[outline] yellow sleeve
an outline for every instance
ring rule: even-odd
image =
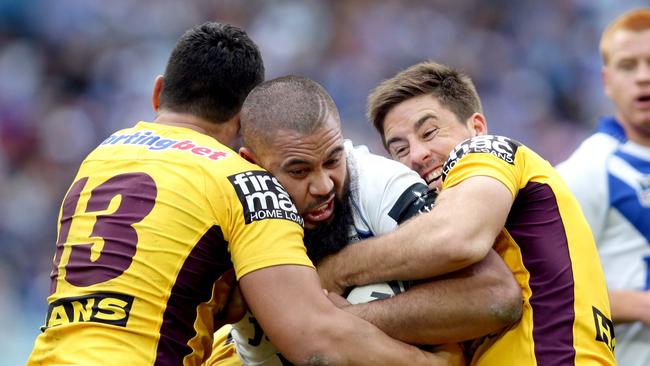
[[[517,152],[518,148],[525,148],[515,141],[499,136],[485,135],[487,136],[477,136],[458,145],[451,154],[443,169],[445,173],[442,189],[454,186],[467,179],[474,176],[487,176],[498,180],[508,188],[514,198],[521,187],[522,179],[522,168],[523,160]]]
[[[292,264],[314,267],[306,253],[306,249],[303,243],[303,220],[286,192],[276,179],[267,172],[262,170],[250,170],[236,173],[228,176],[224,188],[222,204],[229,208],[227,216],[223,217],[227,224],[222,226],[229,228],[224,234],[238,280],[246,274],[258,269],[277,265]]]

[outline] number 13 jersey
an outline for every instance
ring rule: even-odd
[[[212,345],[213,313],[223,308],[226,298],[213,290],[215,282],[233,267],[237,278],[257,269],[280,264],[312,265],[302,244],[302,220],[283,187],[271,176],[210,137],[186,128],[141,122],[134,127],[117,132],[100,144],[84,161],[62,204],[59,216],[58,237],[46,320],[27,364],[193,365],[202,363]]]

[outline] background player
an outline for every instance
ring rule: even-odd
[[[418,212],[429,210],[436,194],[429,194],[425,182],[414,172],[403,165],[371,153],[364,147],[353,147],[349,140],[343,141],[338,111],[329,94],[318,84],[304,77],[288,76],[266,82],[255,88],[245,100],[242,110],[242,129],[245,146],[240,150],[240,154],[268,169],[286,188],[305,220],[305,240],[310,258],[317,262],[327,255],[335,253],[350,242],[387,233]],[[520,290],[509,270],[494,252],[483,261],[456,274],[415,286],[407,292],[392,298],[346,308],[372,322],[393,337],[415,344],[438,344],[475,338],[501,329],[518,319],[522,300]],[[265,340],[252,318],[248,317],[234,326],[233,336],[237,343],[237,350],[244,364],[267,365],[278,364],[273,347]],[[225,337],[215,340],[216,349],[210,364],[224,365],[227,345]],[[233,364],[239,364],[239,360],[231,360]]]
[[[369,116],[392,157],[417,171],[430,186],[442,189],[433,209],[428,213],[415,217],[392,233],[348,247],[319,263],[319,273],[326,288],[340,292],[343,287],[394,278],[401,279],[426,278],[462,268],[481,259],[494,247],[512,270],[522,289],[525,301],[521,321],[505,331],[476,342],[477,351],[472,363],[478,365],[562,365],[615,365],[612,351],[614,344],[605,281],[591,233],[576,201],[550,164],[525,146],[506,137],[487,135],[487,122],[481,112],[480,100],[470,79],[451,68],[430,61],[412,66],[380,84],[369,97]],[[397,248],[388,244],[396,241],[405,244]]]
[[[439,358],[406,344],[391,339],[370,324],[335,307],[322,292],[316,272],[306,255],[302,240],[302,220],[282,187],[265,171],[241,158],[229,148],[239,136],[239,111],[246,94],[265,77],[259,48],[237,27],[208,22],[183,34],[170,57],[164,75],[155,80],[152,100],[157,115],[154,123],[142,122],[113,134],[86,157],[62,204],[48,313],[43,332],[37,340],[27,365],[57,364],[194,365],[202,363],[209,353],[215,326],[212,315],[224,309],[228,293],[212,292],[216,281],[224,281],[233,266],[244,297],[271,339],[290,361],[299,364],[436,364]],[[263,202],[269,196],[274,202]]]
[[[650,365],[650,7],[627,12],[612,21],[602,34],[600,48],[604,64],[602,72],[606,95],[614,102],[616,116],[601,119],[598,132],[586,139],[568,160],[558,165],[558,170],[580,202],[594,235],[607,281],[617,342],[615,355],[620,366]]]

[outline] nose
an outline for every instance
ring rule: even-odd
[[[314,175],[310,183],[309,189],[309,193],[313,196],[326,196],[331,193],[334,187],[334,181],[327,172],[321,171]]]
[[[410,147],[410,156],[409,167],[415,170],[420,166],[424,166],[428,165],[428,164],[431,159],[432,154],[430,150],[423,144],[419,143],[413,143]]]
[[[641,65],[638,70],[637,77],[637,81],[640,82],[645,83],[649,83],[650,81],[650,62],[642,62]]]

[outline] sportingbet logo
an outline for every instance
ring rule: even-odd
[[[489,153],[514,166],[515,155],[518,147],[521,146],[521,143],[503,136],[486,135],[477,136],[463,142],[455,147],[453,151],[449,155],[448,159],[443,168],[442,177],[444,180],[450,171],[462,157],[469,153]]]
[[[184,151],[213,160],[218,160],[228,156],[228,153],[203,146],[199,146],[194,142],[190,140],[178,140],[162,138],[161,136],[156,135],[151,131],[136,131],[135,133],[129,134],[114,134],[110,136],[99,145],[135,145],[146,146],[148,150],[157,151],[170,149]]]
[[[227,177],[235,189],[244,209],[245,223],[248,224],[254,221],[269,219],[286,219],[297,223],[302,226],[304,222],[290,198],[288,194],[277,180],[267,172],[263,171],[249,171]]]

